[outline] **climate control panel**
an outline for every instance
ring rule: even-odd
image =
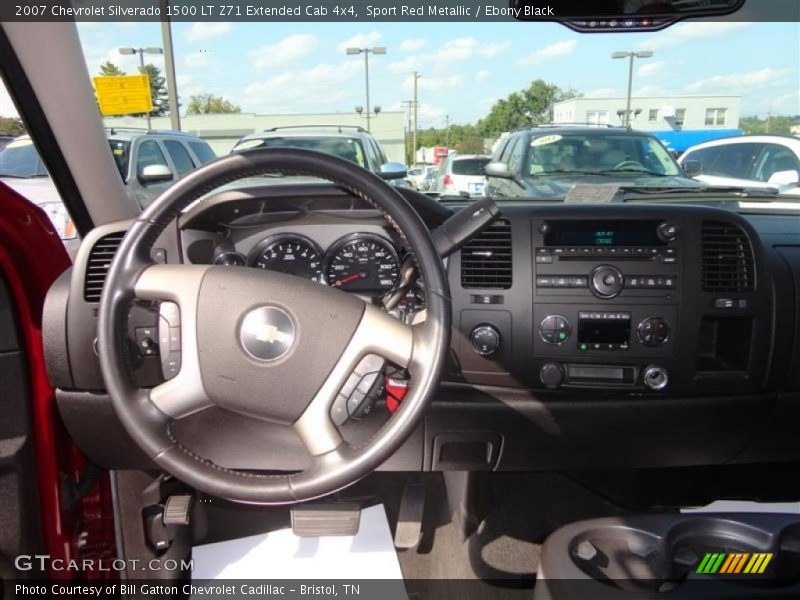
[[[538,305],[534,305],[534,353],[539,357],[546,357],[599,355],[603,356],[631,354],[632,349],[636,355],[661,356],[669,354],[674,344],[674,332],[671,324],[676,322],[678,309],[674,306],[661,306],[655,315],[652,311],[653,307],[635,305],[618,306],[616,310],[585,309],[578,305]]]

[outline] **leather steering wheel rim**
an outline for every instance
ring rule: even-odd
[[[446,273],[425,224],[400,194],[375,175],[343,159],[308,150],[285,148],[252,150],[224,157],[199,168],[170,187],[131,224],[109,269],[99,307],[98,344],[102,374],[116,414],[136,445],[163,470],[200,491],[234,501],[267,504],[295,503],[327,495],[357,482],[389,458],[418,426],[437,383],[449,348],[451,307]],[[390,225],[400,233],[415,257],[427,290],[427,317],[424,323],[411,327],[348,293],[281,274],[259,270],[199,265],[154,265],[149,254],[157,238],[187,205],[220,186],[242,178],[273,172],[323,178],[358,196],[383,213]],[[277,475],[238,471],[217,465],[185,448],[173,437],[170,426],[174,419],[222,401],[207,394],[217,382],[200,367],[222,355],[242,354],[241,370],[275,378],[280,374],[270,363],[258,364],[233,345],[222,350],[208,346],[208,327],[198,316],[219,303],[218,290],[228,287],[239,303],[241,315],[230,315],[231,323],[241,323],[246,310],[271,303],[271,298],[248,298],[262,290],[297,320],[299,342],[293,341],[287,360],[302,360],[295,348],[307,348],[315,332],[304,330],[302,319],[325,319],[345,347],[324,348],[316,364],[332,366],[315,395],[304,407],[283,402],[279,419],[294,427],[312,457],[311,466],[303,472]],[[374,353],[407,368],[412,376],[410,390],[400,408],[374,436],[356,448],[343,441],[330,420],[330,408],[345,378],[362,357]],[[133,299],[175,301],[179,306],[184,355],[179,376],[151,389],[136,387],[129,367],[126,322]],[[248,398],[247,410],[272,411],[268,399],[263,406]],[[308,307],[291,305],[317,299],[316,316]],[[212,365],[222,380],[230,367]],[[239,398],[225,392],[226,401],[239,402]],[[237,332],[220,337],[233,340]]]

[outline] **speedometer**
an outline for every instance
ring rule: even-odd
[[[353,234],[342,239],[333,246],[327,260],[326,277],[328,285],[352,292],[371,292],[376,293],[388,291],[394,287],[399,275],[399,262],[396,252],[389,242],[377,235],[365,234]]]
[[[254,267],[285,273],[324,283],[323,268],[323,262],[321,252],[314,242],[302,236],[294,234],[272,236],[265,239],[254,248],[250,255],[249,264]]]

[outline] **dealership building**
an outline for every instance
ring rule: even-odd
[[[733,135],[740,135],[739,124],[741,104],[741,96],[709,95],[678,95],[670,96],[631,97],[631,125],[633,129],[652,132],[669,148],[682,152],[690,145],[711,139]],[[554,123],[581,123],[601,125],[624,125],[627,97],[602,98],[580,97],[556,103],[554,107]]]
[[[186,115],[181,117],[181,131],[194,134],[208,142],[219,156],[227,154],[239,139],[247,135],[275,127],[329,125],[366,128],[366,117],[353,113],[288,114],[257,114],[253,113]],[[401,111],[382,111],[370,119],[370,129],[390,161],[405,163],[405,113]],[[124,127],[147,128],[145,117],[104,117],[106,127]],[[171,129],[170,117],[152,117],[151,122],[151,129]]]

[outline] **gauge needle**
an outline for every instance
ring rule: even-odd
[[[341,286],[354,280],[359,279],[360,275],[356,273],[344,277],[333,284],[335,286]]]

